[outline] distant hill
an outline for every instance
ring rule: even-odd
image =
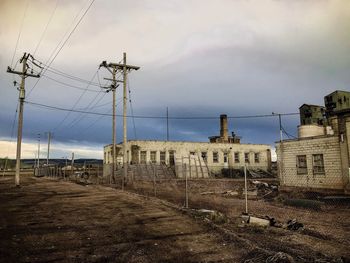
[[[101,165],[103,164],[103,160],[99,159],[86,159],[83,158],[79,159],[75,159],[74,162],[76,165],[81,166],[85,164],[83,163],[89,164],[93,164],[97,165],[97,164]],[[37,159],[21,159],[22,167],[27,167],[36,165]],[[65,165],[66,161],[66,159],[59,158],[57,159],[50,159],[49,162],[51,164]],[[8,159],[7,162],[7,169],[11,169],[15,167],[16,160],[14,159]],[[0,158],[0,166],[1,170],[5,165],[6,161],[6,158]],[[46,159],[41,158],[40,161],[41,164],[46,164]],[[71,160],[68,159],[66,163],[71,164]]]

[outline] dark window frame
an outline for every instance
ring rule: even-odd
[[[297,174],[299,175],[303,175],[308,174],[307,161],[307,156],[305,155],[297,155],[296,158],[296,162]],[[306,165],[303,165],[304,164]]]
[[[322,154],[313,154],[312,156],[313,174],[318,175],[324,175],[325,173],[324,159],[324,155]],[[321,157],[320,159],[316,160],[317,157]],[[317,165],[316,162],[319,162]]]

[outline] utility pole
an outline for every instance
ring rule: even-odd
[[[21,76],[21,82],[19,90],[19,110],[18,123],[17,140],[16,161],[16,165],[15,184],[18,188],[20,185],[20,171],[21,149],[22,138],[23,116],[23,107],[25,96],[25,78],[28,77],[32,77],[39,78],[40,74],[27,73],[28,67],[27,61],[29,57],[34,58],[28,53],[24,53],[24,54],[20,60],[20,63],[22,63],[22,72],[15,71],[9,67],[7,68],[7,72],[12,74],[16,74]]]
[[[46,133],[48,134],[48,142],[47,157],[47,165],[49,165],[50,150],[51,136],[52,135],[51,132]]]
[[[112,79],[107,79],[112,81],[112,85],[109,87],[101,87],[107,89],[106,93],[107,92],[112,91],[113,96],[112,117],[112,160],[113,158],[112,165],[112,174],[110,178],[110,184],[114,179],[115,181],[116,160],[116,88],[118,87],[116,78],[117,68],[109,64],[108,65],[106,61],[103,61],[100,65],[100,67],[104,67],[108,70],[109,70],[112,75]]]
[[[71,168],[71,178],[74,174],[74,152],[72,152]]]
[[[38,147],[37,162],[37,166],[39,172],[40,164],[40,136],[41,136],[39,132],[38,137]]]
[[[282,124],[281,115],[280,113],[276,113],[272,112],[272,115],[278,115],[279,119],[279,123],[280,137],[280,142],[284,141],[283,140],[283,135]]]
[[[167,124],[167,141],[169,141],[169,119],[168,106],[166,109]]]
[[[279,114],[272,112],[273,115],[278,115],[279,119],[279,123],[280,137],[280,161],[277,163],[279,163],[278,168],[279,177],[282,178],[283,184],[285,181],[285,179],[282,172],[283,168],[283,134],[282,125],[281,114]]]
[[[126,54],[124,51],[123,56],[123,62],[122,64],[118,63],[108,63],[104,60],[100,65],[100,67],[106,67],[112,74],[112,76],[114,71],[114,76],[113,81],[115,85],[116,83],[117,82],[123,82],[123,169],[122,186],[122,190],[124,186],[124,181],[127,177],[127,167],[128,163],[127,158],[127,72],[131,70],[138,70],[140,67],[137,66],[127,65],[126,60]],[[121,81],[117,81],[115,78],[115,74],[119,71],[123,72],[123,80]],[[115,151],[115,145],[113,145],[112,155],[113,155],[113,170],[112,175],[114,175],[114,169],[116,160],[115,157],[115,153],[113,154],[113,150]],[[115,108],[115,105],[112,106]],[[112,68],[113,70],[109,69]]]

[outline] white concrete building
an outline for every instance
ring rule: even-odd
[[[262,144],[241,144],[238,136],[228,136],[227,125],[227,115],[221,115],[221,129],[220,136],[214,136],[210,137],[210,142],[197,142],[175,141],[141,140],[129,140],[127,151],[128,155],[127,158],[129,164],[145,164],[152,163],[157,164],[174,165],[184,159],[188,160],[189,156],[195,156],[200,163],[204,162],[206,167],[212,172],[220,171],[223,168],[241,168],[245,165],[251,169],[260,169],[265,171],[269,171],[271,167],[271,146]],[[104,148],[104,164],[110,164],[113,162],[112,153],[112,145],[106,145]],[[118,143],[116,151],[116,161],[120,166],[123,162],[122,149],[122,145]]]
[[[279,172],[280,185],[285,189],[298,187],[307,190],[325,190],[329,192],[333,190],[337,192],[349,192],[350,166],[350,108],[337,110],[337,103],[345,104],[349,105],[350,92],[346,97],[342,91],[340,98],[335,92],[325,97],[326,107],[326,113],[324,125],[312,124],[298,126],[298,139],[286,140],[277,143],[277,164]],[[334,95],[334,99],[329,97]]]

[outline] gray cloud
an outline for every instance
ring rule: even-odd
[[[302,103],[322,104],[324,95],[336,89],[349,90],[350,76],[348,72],[350,65],[350,5],[348,1],[222,1],[200,1],[97,1],[84,20],[57,58],[51,66],[89,80],[102,60],[119,61],[123,51],[127,51],[129,63],[141,66],[141,70],[130,74],[130,85],[135,115],[165,115],[165,107],[169,107],[172,116],[217,116],[222,113],[237,115],[268,114],[272,112],[296,112]],[[0,83],[1,87],[0,106],[0,137],[9,137],[18,95],[12,83],[14,77],[4,72],[11,60],[20,22],[20,16],[13,22],[14,13],[22,14],[25,1],[2,1],[0,15],[2,19],[0,29],[0,47],[3,51],[0,56]],[[71,128],[69,124],[80,115],[72,113],[56,133],[56,140],[63,142],[76,141],[102,144],[110,143],[111,120],[107,117],[87,116]],[[46,60],[63,35],[71,26],[75,15],[86,5],[86,1],[60,1],[57,11],[36,57]],[[31,1],[16,56],[16,60],[25,51],[32,51],[36,45],[54,3],[50,1]],[[62,86],[43,77],[28,100],[70,109],[80,96],[82,91]],[[264,119],[230,120],[232,127],[248,142],[273,144],[278,138],[278,124],[275,118]],[[25,104],[25,119],[24,134],[26,138],[34,138],[36,133],[51,130],[61,122],[67,113],[36,108]],[[171,138],[181,140],[207,140],[208,136],[219,133],[217,121],[183,121],[170,121]],[[154,139],[165,139],[165,120],[144,120],[136,119],[137,138]],[[285,117],[284,124],[286,129],[295,135],[299,117]],[[85,108],[97,93],[87,92],[76,107]],[[55,75],[47,74],[59,80],[85,88],[83,83],[76,83]],[[111,94],[107,94],[98,104],[105,104],[111,101]],[[129,119],[129,137],[133,137],[133,122]],[[35,80],[27,78],[27,88],[33,87]],[[108,112],[110,106],[93,109],[100,112]],[[118,141],[121,134],[121,118],[118,122]],[[109,72],[101,70],[100,77],[109,77]],[[122,96],[118,90],[118,100]]]

